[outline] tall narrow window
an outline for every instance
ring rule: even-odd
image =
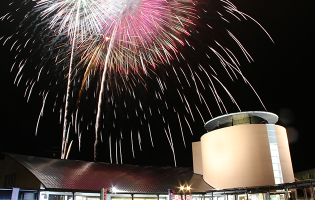
[[[269,143],[271,156],[273,171],[274,176],[275,184],[279,184],[283,183],[283,179],[282,174],[280,160],[278,147],[276,133],[274,124],[266,124],[267,128]]]

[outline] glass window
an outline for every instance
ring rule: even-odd
[[[279,164],[273,164],[273,170],[280,170],[280,168]]]
[[[133,198],[129,197],[112,197],[111,200],[130,200]]]
[[[277,144],[273,143],[274,144],[270,144],[270,149],[273,150],[278,150],[278,148]]]
[[[272,163],[281,163],[279,161],[279,157],[273,156],[272,157]]]
[[[269,137],[269,142],[272,143],[277,143],[277,138],[275,137]]]
[[[274,149],[275,150],[271,150],[271,156],[277,156],[278,158],[279,155],[278,150]]]
[[[282,178],[275,178],[275,184],[280,184],[282,182],[281,179]]]
[[[218,196],[218,198],[216,199],[221,200],[225,200],[224,196]]]
[[[268,132],[270,130],[275,130],[274,124],[266,124]]]
[[[75,196],[75,200],[86,200],[86,197],[84,196]]]
[[[274,177],[282,177],[280,175],[280,171],[276,170],[274,172]]]
[[[64,195],[50,194],[48,200],[69,200],[69,197],[71,196]],[[72,200],[72,195],[71,198]]]
[[[274,195],[270,195],[270,199],[273,200],[280,200],[280,195],[276,195],[278,194]]]
[[[88,197],[87,195],[86,200],[100,200],[100,197]]]
[[[273,130],[268,130],[268,136],[272,136],[276,137],[276,132]]]

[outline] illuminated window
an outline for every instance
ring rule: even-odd
[[[282,175],[281,166],[279,155],[276,133],[274,124],[266,124],[267,128],[269,143],[271,156],[273,171],[274,176],[275,184],[278,184],[283,183]]]

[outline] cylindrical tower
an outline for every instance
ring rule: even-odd
[[[205,124],[205,127],[208,132],[202,136],[200,142],[193,143],[194,169],[195,173],[203,174],[203,177],[206,182],[217,189],[245,187],[272,185],[290,182],[294,182],[294,177],[286,131],[284,127],[275,124],[278,120],[278,116],[270,112],[254,111],[242,112],[223,115],[212,119]]]

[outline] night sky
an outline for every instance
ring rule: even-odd
[[[315,168],[314,153],[315,134],[313,129],[314,111],[313,88],[314,84],[313,69],[314,63],[312,57],[314,50],[313,46],[314,40],[312,31],[313,19],[311,7],[306,0],[295,1],[291,0],[231,0],[239,9],[253,17],[269,32],[275,43],[272,43],[260,28],[252,22],[245,22],[244,36],[238,37],[255,61],[249,64],[243,56],[238,56],[243,73],[255,89],[261,98],[268,111],[275,113],[280,117],[278,124],[287,128],[291,155],[293,166],[295,172]],[[46,109],[39,125],[38,135],[35,137],[35,129],[42,101],[39,96],[33,95],[27,104],[24,96],[25,87],[21,86],[17,87],[13,84],[15,73],[10,73],[10,69],[13,62],[14,54],[9,51],[10,47],[0,45],[1,65],[1,119],[0,152],[5,152],[55,158],[60,157],[62,127],[59,123],[59,113]],[[165,139],[165,134],[163,134],[163,141],[158,137],[154,137],[155,148],[152,148],[148,138],[144,136],[142,150],[136,152],[136,159],[132,158],[130,152],[123,155],[123,161],[127,164],[156,165],[172,165],[173,161],[172,153]],[[192,126],[195,135],[191,137],[188,128],[184,127],[186,136],[186,149],[181,143],[182,137],[174,137],[175,142],[176,155],[178,162],[178,166],[192,166],[191,149],[190,142],[197,141],[204,132],[202,120],[198,119]],[[264,110],[250,88],[240,80],[232,84],[228,82],[229,89],[243,111],[252,110]],[[93,151],[94,133],[92,132],[90,137],[85,137],[82,146],[82,151],[78,152],[78,145],[75,139],[69,158],[81,160],[93,160]],[[1,22],[1,30],[0,35],[6,35],[11,31],[15,29],[16,23]],[[1,16],[6,13],[2,5],[10,1],[1,1]],[[223,81],[229,77],[223,75],[219,80]],[[105,149],[101,149],[99,155],[102,156]],[[215,104],[209,103],[210,107],[216,108]],[[209,116],[205,116],[205,121],[211,120]],[[214,116],[218,116],[220,112],[214,112]],[[98,160],[108,162],[108,158]],[[232,109],[228,112],[237,112]],[[229,101],[228,97],[225,101]]]

